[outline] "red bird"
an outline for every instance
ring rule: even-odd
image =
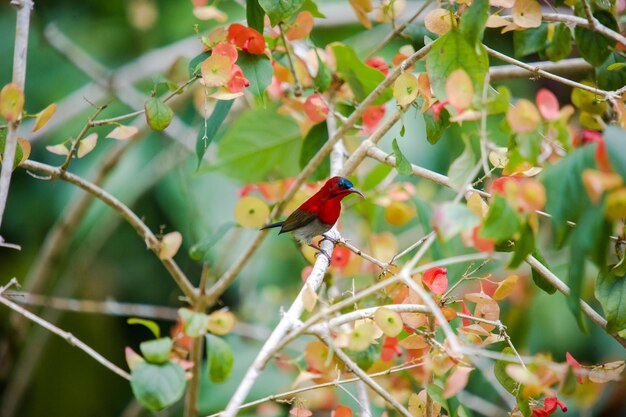
[[[359,191],[353,188],[353,184],[348,180],[342,177],[336,176],[327,181],[318,192],[307,200],[284,221],[271,224],[264,226],[261,230],[278,227],[281,227],[279,234],[291,231],[297,240],[323,252],[319,247],[311,244],[311,240],[316,236],[322,235],[326,239],[330,239],[323,234],[330,230],[337,221],[339,217],[341,209],[341,200],[354,192],[364,198],[363,194]]]

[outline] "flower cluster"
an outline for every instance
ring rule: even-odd
[[[250,84],[239,65],[236,64],[239,50],[252,54],[263,54],[265,50],[265,39],[260,33],[253,29],[239,24],[231,24],[227,31],[221,31],[210,38],[214,42],[211,55],[201,65],[202,80],[205,86],[218,88],[220,93],[226,93],[224,98],[233,98],[227,93],[237,94]]]

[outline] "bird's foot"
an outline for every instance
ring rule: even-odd
[[[311,244],[307,245],[317,250],[318,252],[314,253],[316,257],[320,255],[320,254],[326,257],[328,261],[329,265],[330,265],[332,257],[331,256],[328,252],[320,247],[315,245],[311,243]]]
[[[322,238],[319,242],[319,244],[326,240],[331,242],[336,245],[337,244],[340,242],[340,238],[331,237],[331,236],[324,234],[322,234]]]

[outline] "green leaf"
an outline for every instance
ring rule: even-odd
[[[258,97],[262,97],[266,89],[270,84],[272,80],[273,70],[272,66],[268,58],[264,55],[255,55],[244,52],[239,52],[237,63],[241,68],[245,76],[250,82],[248,89],[251,93]]]
[[[577,388],[578,383],[576,374],[574,372],[572,367],[568,365],[565,377],[562,384],[560,386],[560,390],[564,395],[569,396],[573,395]]]
[[[126,321],[129,325],[138,324],[144,326],[150,330],[156,338],[160,338],[160,329],[157,323],[151,320],[136,318],[130,318]]]
[[[294,155],[299,155],[301,140],[299,127],[292,117],[280,114],[273,108],[249,110],[231,124],[221,139],[218,150],[218,164],[205,168],[201,171],[217,169],[227,175],[246,183],[259,182],[267,179],[266,176],[271,173],[279,178],[284,178],[294,175],[298,172],[298,162]]]
[[[263,33],[264,25],[264,20],[265,12],[260,5],[258,0],[246,0],[246,16],[248,27],[252,28],[259,32],[259,33]]]
[[[465,145],[465,149],[459,157],[452,162],[448,171],[448,175],[452,188],[458,191],[467,181],[476,163],[476,158],[472,149],[471,143],[467,140],[464,139]]]
[[[616,172],[626,181],[626,130],[620,128],[612,125],[606,128],[604,132],[604,140],[611,165]]]
[[[443,388],[436,384],[432,383],[427,385],[427,393],[434,401],[440,405],[449,412],[449,407],[447,402],[443,396]]]
[[[506,373],[506,367],[510,362],[502,360],[496,360],[494,366],[494,374],[496,378],[505,389],[511,394],[515,394],[518,386],[518,383]],[[507,347],[502,350],[502,354],[510,355],[514,355],[516,353],[509,347]]]
[[[177,364],[170,362],[160,365],[142,362],[136,365],[132,370],[130,383],[134,396],[143,406],[152,411],[159,411],[173,404],[181,398],[184,392],[186,384],[185,373],[183,369]]]
[[[154,97],[146,101],[145,106],[145,114],[147,123],[153,130],[160,131],[166,128],[170,123],[174,115],[172,109],[166,104],[161,101],[158,98]]]
[[[579,54],[594,67],[598,67],[604,63],[611,53],[616,44],[616,41],[608,38],[592,30],[580,26],[576,26],[574,30],[574,35]],[[612,13],[602,10],[592,13],[596,19],[605,26],[619,33],[619,27]]]
[[[596,279],[595,288],[595,295],[604,310],[607,321],[607,333],[616,333],[626,329],[626,276],[617,276],[610,266],[607,271],[601,272]]]
[[[215,383],[222,383],[229,377],[232,370],[233,362],[233,353],[231,347],[220,337],[208,333],[205,335],[206,345],[207,365],[209,373],[209,379]]]
[[[599,88],[609,91],[617,90],[626,84],[626,58],[614,51],[601,66],[596,69],[596,77]]]
[[[580,307],[580,301],[585,274],[585,260],[588,256],[602,271],[606,269],[605,261],[608,250],[609,239],[611,232],[611,226],[604,216],[604,201],[600,204],[592,205],[587,209],[578,222],[573,232],[570,247],[570,257],[568,283],[570,289],[570,293],[568,299],[568,304],[572,312],[577,319],[580,329],[586,332],[586,323]]]
[[[314,85],[319,92],[323,92],[328,89],[332,81],[332,76],[331,72],[326,64],[322,61],[317,50],[318,49],[314,49],[316,55],[318,67],[318,71],[314,79]]]
[[[462,15],[459,29],[462,35],[473,45],[482,40],[486,23],[489,16],[489,0],[475,0],[467,10]]]
[[[433,144],[437,143],[445,131],[450,125],[450,114],[444,107],[439,114],[439,119],[435,121],[434,114],[430,111],[423,113],[424,120],[426,133],[426,137],[429,143]]]
[[[347,82],[357,101],[362,101],[384,80],[385,76],[379,71],[367,65],[360,60],[354,50],[350,46],[339,43],[334,43],[330,45],[335,58],[337,71],[343,80]],[[373,104],[378,105],[382,104],[388,101],[393,95],[392,91],[389,87],[383,93]]]
[[[548,29],[547,24],[543,23],[538,27],[514,32],[513,36],[515,56],[519,58],[544,50],[546,46]]]
[[[218,100],[213,111],[207,121],[207,127],[206,131],[202,128],[200,128],[196,143],[197,168],[199,167],[209,145],[214,139],[216,134],[223,123],[235,100]]]
[[[157,364],[161,364],[167,362],[173,345],[172,339],[168,337],[163,338],[155,339],[143,342],[140,345],[140,349],[144,357],[148,362]]]
[[[537,271],[533,267],[531,271],[533,281],[539,288],[549,294],[554,294],[556,291],[556,287],[542,275]],[[543,255],[540,251],[538,247],[535,247],[535,250],[532,254],[539,262],[549,269],[549,266]]]
[[[626,275],[626,255],[623,255],[616,265],[615,265],[610,268],[613,273],[617,276],[623,277],[622,276]]]
[[[552,225],[557,245],[562,245],[570,229],[566,222],[567,220],[575,222],[589,206],[590,202],[582,182],[582,172],[588,168],[595,168],[595,145],[588,145],[571,152],[556,164],[548,167],[542,174],[542,181],[546,190],[546,206],[545,211],[552,215]]]
[[[618,62],[608,65],[607,69],[610,71],[617,71],[625,67],[626,67],[626,63],[622,62]]]
[[[313,17],[322,18],[327,18],[324,14],[320,12],[316,3],[312,0],[304,0],[301,10],[305,11],[309,11],[313,16]]]
[[[295,14],[300,9],[303,4],[303,0],[258,0],[259,4],[267,14],[270,19],[271,25],[275,26]]]
[[[471,417],[472,414],[469,413],[466,408],[461,405],[459,405],[456,410],[455,413],[455,417]]]
[[[483,88],[484,80],[489,68],[489,60],[485,49],[482,44],[472,45],[458,30],[453,30],[437,39],[433,44],[431,50],[426,58],[426,67],[432,87],[436,97],[441,101],[447,99],[445,87],[445,83],[449,75],[455,70],[461,68],[466,71],[472,82],[475,94],[481,94]]]
[[[328,131],[326,121],[313,126],[307,134],[302,144],[299,161],[300,168],[303,169],[315,155],[319,150],[328,140]],[[310,180],[317,181],[327,178],[330,168],[330,160],[329,156],[326,156],[323,161],[310,176]]]
[[[3,157],[6,144],[7,129],[0,129],[0,167],[2,164],[2,157]],[[17,141],[16,146],[14,160],[13,169],[17,168],[18,165],[21,161],[23,157],[23,152],[22,145]]]
[[[527,222],[523,227],[522,235],[515,244],[514,250],[514,254],[513,258],[508,266],[509,269],[513,269],[518,267],[526,258],[530,254],[535,250],[535,238],[534,233],[532,229]]]
[[[517,212],[512,208],[508,204],[504,198],[496,194],[493,199],[486,217],[484,221],[484,225],[480,233],[482,237],[495,240],[497,242],[513,238],[515,234],[519,231],[521,223]]]
[[[396,159],[396,168],[399,173],[403,175],[411,175],[413,171],[412,170],[412,166],[408,159],[404,156],[399,147],[396,139],[394,137],[392,144],[394,155]]]
[[[196,56],[190,60],[189,65],[188,63],[189,78],[191,78],[195,75],[199,74],[200,70],[200,66],[202,62],[203,62],[209,57],[210,57],[212,52],[208,51],[205,51]]]
[[[571,30],[563,23],[558,23],[555,28],[551,41],[548,44],[545,51],[549,59],[554,62],[560,61],[568,57],[572,50]]]
[[[511,92],[507,87],[503,86],[497,86],[497,93],[490,93],[494,95],[487,100],[487,113],[490,115],[505,113],[508,109],[510,105],[511,99]]]
[[[521,389],[517,392],[516,399],[517,407],[524,417],[531,417],[532,413],[532,411],[529,405],[528,399],[525,398]]]
[[[208,316],[205,314],[200,312],[196,312],[186,308],[180,308],[178,312],[183,324],[183,328],[185,335],[192,337],[197,337],[201,336],[206,333],[206,328],[208,320]]]

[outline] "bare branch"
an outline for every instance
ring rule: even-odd
[[[576,75],[590,72],[595,68],[581,58],[572,58],[563,60],[556,62],[544,61],[528,63],[529,66],[535,69],[540,69],[556,75]],[[498,81],[515,78],[525,78],[532,76],[527,69],[514,65],[490,66],[489,74],[492,81]]]
[[[534,67],[530,64],[525,63],[485,46],[485,48],[489,55],[508,63],[515,65],[528,71],[534,76],[538,77],[540,76],[574,88],[578,88],[609,99],[614,97],[615,93],[599,89],[591,86],[576,82],[571,80],[551,73],[538,67]]]
[[[71,345],[76,347],[82,350],[98,362],[120,376],[125,379],[130,380],[130,375],[126,372],[109,361],[93,349],[77,338],[70,333],[62,330],[13,302],[9,300],[2,294],[11,283],[8,285],[0,288],[0,303],[1,303],[18,313],[64,339]]]
[[[29,27],[30,23],[30,14],[34,4],[32,0],[12,0],[11,4],[17,8],[16,31],[13,64],[13,82],[24,94],[25,88],[25,81],[27,57]],[[21,119],[21,114],[16,121],[12,121],[8,123],[8,129],[2,161],[3,161],[0,172],[0,227],[1,227],[9,191],[14,160],[17,147],[18,129]],[[5,242],[0,235],[0,243]]]
[[[129,223],[144,240],[149,249],[151,250],[158,256],[160,245],[160,241],[137,215],[119,200],[101,188],[90,182],[76,175],[52,166],[30,160],[26,160],[20,167],[30,170],[46,174],[54,178],[59,178],[75,185],[99,199],[116,211]],[[196,291],[186,276],[173,259],[161,259],[161,261],[170,274],[187,298],[192,302],[196,296]]]

